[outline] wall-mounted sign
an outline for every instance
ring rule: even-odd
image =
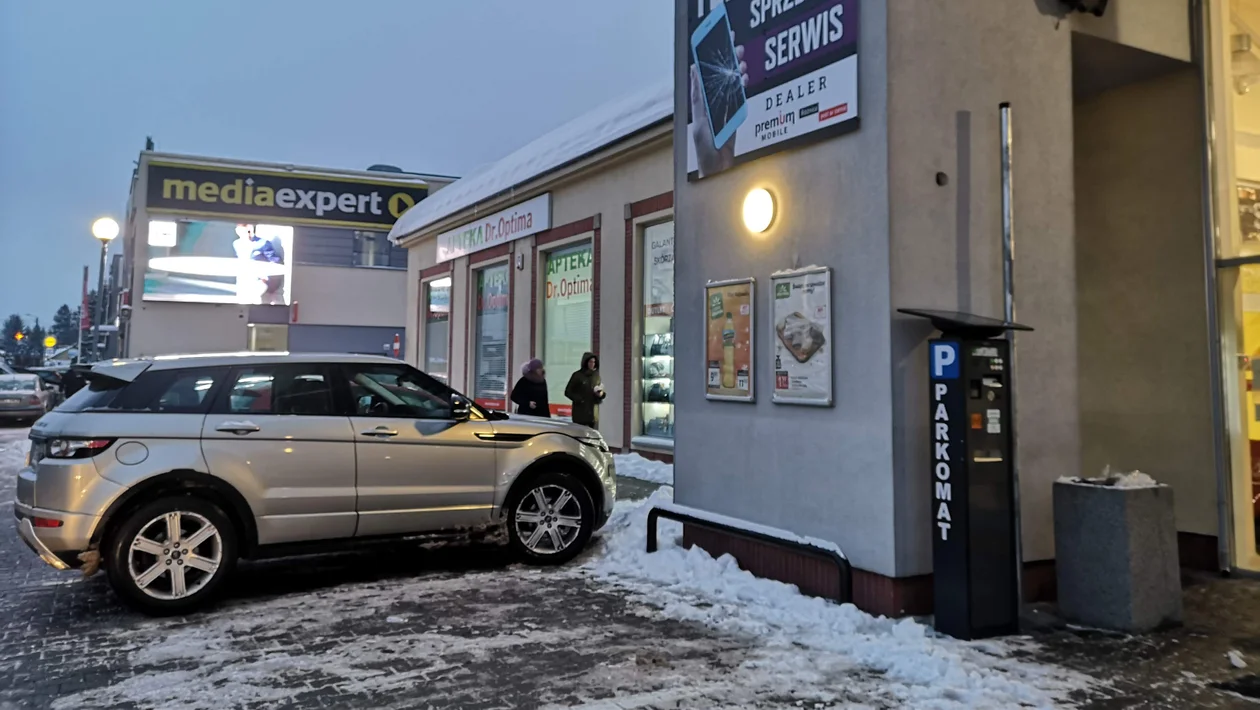
[[[754,398],[753,338],[755,281],[750,278],[735,280],[710,282],[705,286],[706,330],[706,395],[707,399],[751,402]]]
[[[148,211],[182,214],[217,215],[251,221],[287,224],[305,224],[387,230],[407,209],[426,197],[428,190],[424,183],[319,176],[307,173],[209,166],[155,160],[148,162],[146,204]]]
[[[551,197],[549,192],[485,217],[437,236],[437,263],[441,263],[550,229],[551,217]]]
[[[809,140],[858,128],[858,72],[859,0],[687,0],[690,67],[689,82],[688,176],[692,181]]]
[[[771,313],[773,366],[775,375],[772,401],[777,403],[828,406],[833,403],[832,371],[833,361],[830,269],[826,267],[812,267],[801,270],[777,272],[771,276]]]

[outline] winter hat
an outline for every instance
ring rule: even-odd
[[[539,358],[534,358],[523,364],[521,370],[523,376],[527,376],[533,372],[543,368],[543,363]]]

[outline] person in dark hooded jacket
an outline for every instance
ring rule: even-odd
[[[514,386],[511,393],[511,401],[517,405],[517,414],[545,417],[550,417],[548,390],[545,378],[545,369],[542,360],[535,358],[527,362],[522,367],[522,376]]]
[[[598,428],[598,405],[605,399],[606,395],[600,379],[598,357],[593,353],[588,352],[583,355],[580,369],[572,374],[565,390],[565,396],[572,401],[572,422],[594,428]]]

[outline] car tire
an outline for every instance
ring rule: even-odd
[[[549,472],[530,478],[516,490],[508,502],[507,519],[509,545],[523,562],[535,565],[559,565],[570,561],[584,549],[593,532],[595,516],[593,500],[589,492],[579,479],[567,473]]]
[[[219,506],[203,498],[185,495],[161,498],[131,511],[113,531],[106,542],[104,564],[110,584],[122,600],[137,611],[156,616],[183,614],[203,608],[212,601],[235,566],[239,547],[236,527]],[[172,543],[168,533],[178,529],[177,540]]]

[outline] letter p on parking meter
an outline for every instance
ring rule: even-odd
[[[958,355],[958,346],[955,342],[931,342],[931,366],[933,379],[957,379],[959,374]]]

